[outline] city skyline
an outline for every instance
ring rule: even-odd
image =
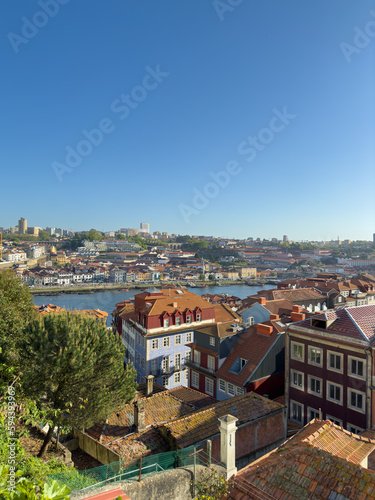
[[[102,232],[137,226],[146,219],[152,228],[172,234],[208,235],[244,239],[250,236],[264,238],[288,236],[292,240],[330,241],[338,239],[371,240],[375,225],[374,110],[375,1],[366,0],[358,4],[343,4],[338,0],[301,3],[296,0],[251,2],[208,1],[194,0],[180,3],[177,10],[173,1],[142,3],[92,0],[78,3],[41,0],[33,2],[24,1],[2,5],[0,49],[5,76],[0,84],[3,114],[2,183],[3,187],[0,207],[2,227],[13,227],[23,213],[32,226],[44,227],[53,225],[75,231],[95,228]]]

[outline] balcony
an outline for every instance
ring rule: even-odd
[[[185,364],[186,363],[182,362],[180,364],[176,365],[172,365],[161,367],[155,370],[151,370],[151,375],[153,375],[156,377],[164,375],[166,375],[183,370],[185,368]]]
[[[186,360],[185,363],[188,367],[198,370],[203,373],[206,374],[210,375],[214,375],[216,371],[214,368],[211,368],[203,366],[199,363],[195,362],[191,360]]]

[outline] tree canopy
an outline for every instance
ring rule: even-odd
[[[101,323],[80,314],[66,312],[46,315],[28,324],[25,333],[25,338],[22,344],[24,367],[23,386],[25,393],[36,402],[50,427],[38,456],[43,457],[50,441],[55,427],[73,426],[86,428],[98,421],[104,420],[111,413],[134,397],[136,388],[135,378],[136,373],[133,367],[128,367],[124,371],[124,347],[119,337],[115,335]]]

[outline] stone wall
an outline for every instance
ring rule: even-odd
[[[114,462],[120,461],[120,456],[102,444],[98,442],[86,434],[82,432],[77,429],[74,429],[74,436],[78,441],[78,447],[83,451],[103,464],[108,464]]]

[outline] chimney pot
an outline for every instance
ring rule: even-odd
[[[153,381],[154,377],[153,375],[149,375],[145,377],[146,379],[146,396],[148,397],[152,395],[153,393]]]

